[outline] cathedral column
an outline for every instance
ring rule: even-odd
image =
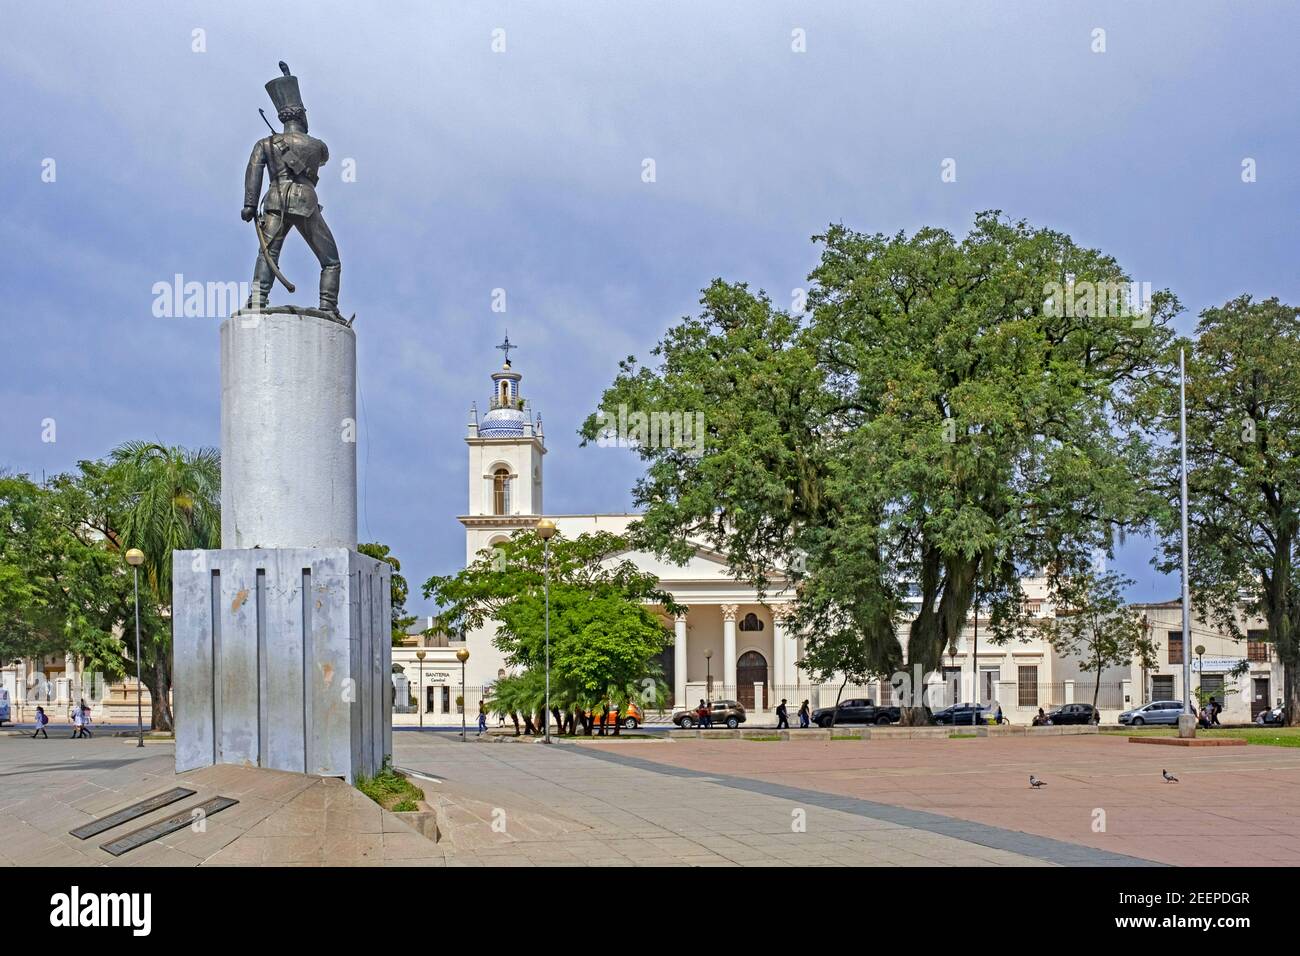
[[[736,695],[737,691],[736,680],[736,617],[739,605],[734,604],[722,604],[721,609],[723,616],[723,674],[724,694]]]
[[[779,604],[772,608],[774,659],[779,662],[775,683],[790,685],[798,683],[796,663],[798,658],[796,636],[790,632],[788,623],[794,612],[793,604]]]
[[[783,637],[783,630],[778,618],[776,606],[770,609],[773,626],[772,635],[771,684],[775,687],[784,684],[785,662],[785,652]]]
[[[680,708],[686,706],[687,661],[687,614],[683,612],[675,616],[674,667],[674,706]]]

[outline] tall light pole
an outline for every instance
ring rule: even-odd
[[[423,724],[423,716],[425,704],[425,691],[422,678],[422,665],[426,655],[425,650],[417,650],[416,655],[418,663],[418,671],[419,675],[418,680],[417,707],[419,714],[419,725],[422,730]]]
[[[1179,722],[1179,736],[1195,737],[1195,720],[1192,715],[1190,680],[1190,621],[1188,523],[1187,454],[1186,431],[1186,390],[1185,351],[1180,349],[1179,369],[1180,375],[1180,495],[1181,513],[1182,629],[1184,710]]]
[[[537,532],[543,541],[544,557],[545,634],[545,708],[543,717],[544,731],[544,743],[551,744],[549,721],[551,708],[550,703],[550,669],[549,646],[549,542],[556,532],[554,520],[543,518],[537,522]]]
[[[137,703],[138,747],[143,748],[142,697],[140,633],[138,578],[138,570],[144,559],[143,551],[132,547],[125,553],[125,559],[133,570],[135,626],[135,657],[137,665]]]
[[[1206,648],[1202,645],[1197,645],[1195,649],[1195,653],[1198,659],[1197,687],[1198,693],[1198,701],[1203,710],[1205,702],[1201,697],[1201,691],[1203,687],[1204,672],[1203,667],[1203,658]]]
[[[456,651],[456,656],[462,666],[460,705],[462,713],[462,741],[467,741],[466,728],[466,721],[465,674],[465,664],[471,654],[467,648],[462,648]]]
[[[706,703],[711,703],[712,689],[711,664],[712,650],[707,648],[704,654],[706,661]]]
[[[978,707],[982,702],[982,690],[980,686],[978,663],[978,621],[980,606],[978,583],[975,589],[974,614],[974,625],[972,659],[973,682],[974,692],[974,702]]]

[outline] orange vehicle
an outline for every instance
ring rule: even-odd
[[[644,722],[643,712],[635,701],[630,701],[617,712],[612,709],[605,717],[604,722],[607,732],[613,729],[619,721],[620,715],[622,720],[622,728],[629,730],[636,730],[640,724]],[[593,712],[593,728],[598,730],[601,724],[601,714],[599,708]]]

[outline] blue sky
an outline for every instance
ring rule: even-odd
[[[284,58],[299,76],[313,131],[332,151],[319,191],[343,255],[343,310],[357,313],[362,419],[360,537],[392,544],[413,584],[462,565],[466,458],[462,440],[470,401],[484,405],[504,329],[519,346],[513,361],[548,430],[546,508],[555,513],[627,510],[639,463],[627,449],[578,449],[575,430],[627,354],[643,357],[714,276],[747,281],[785,303],[816,262],[811,237],[833,221],[885,233],[930,224],[964,232],[976,211],[995,207],[1114,254],[1134,279],[1173,289],[1188,309],[1179,326],[1190,330],[1196,311],[1242,292],[1300,302],[1297,268],[1300,122],[1293,48],[1300,16],[1293,2],[1161,0],[1143,2],[728,0],[411,2],[4,3],[0,44],[0,177],[5,195],[0,226],[0,468],[55,473],[134,437],[191,445],[219,443],[218,318],[154,318],[152,285],[179,273],[198,281],[247,281],[256,249],[251,229],[238,218],[244,164],[269,102],[262,88]],[[1119,557],[1140,599],[1174,596],[1177,586],[1148,570],[1149,543],[1131,542]],[[281,263],[312,305],[317,264],[295,236]],[[940,182],[940,162],[956,159],[957,182]],[[492,312],[492,289],[506,289],[507,313]],[[1257,182],[1241,182],[1241,161],[1255,159]],[[645,157],[655,159],[657,182],[641,181]],[[355,160],[356,182],[341,181],[342,160]],[[791,51],[793,30],[806,32],[806,53]],[[56,421],[56,441],[42,441],[44,420]],[[504,30],[505,52],[492,52],[493,30]],[[1105,29],[1105,53],[1093,52],[1095,29]],[[42,181],[45,159],[54,159],[55,181]]]

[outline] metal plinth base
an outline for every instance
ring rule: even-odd
[[[174,551],[173,592],[177,773],[222,762],[354,779],[360,774],[374,775],[391,752],[391,680],[390,565],[342,547]]]

